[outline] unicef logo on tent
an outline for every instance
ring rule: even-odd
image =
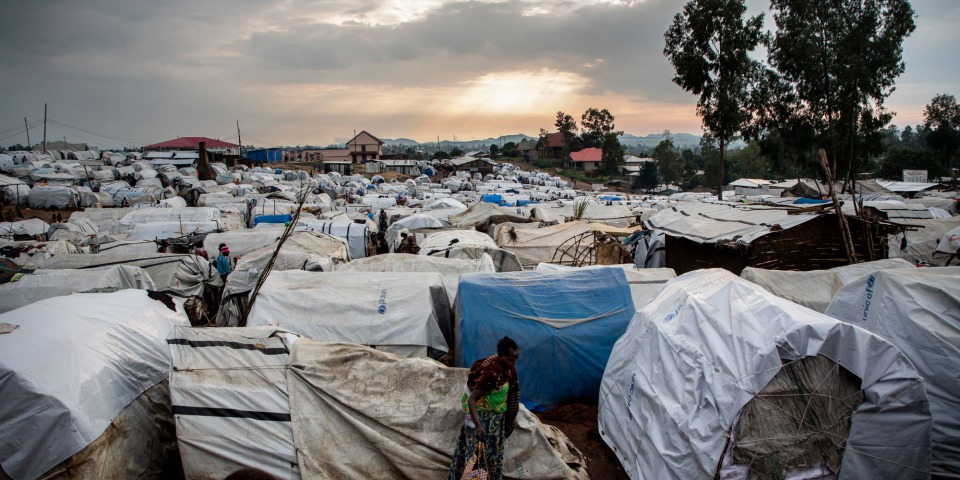
[[[378,302],[378,310],[377,308],[378,314],[384,315],[387,309],[386,304],[386,295],[387,293],[385,289],[382,289],[380,295]]]

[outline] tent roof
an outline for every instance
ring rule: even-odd
[[[713,243],[726,240],[748,243],[770,233],[775,224],[781,229],[788,229],[814,219],[819,214],[805,213],[790,215],[788,209],[757,206],[746,207],[711,203],[688,203],[675,205],[644,221],[650,228],[663,231],[671,236],[685,238],[698,243]]]

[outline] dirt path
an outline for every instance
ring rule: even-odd
[[[630,480],[616,456],[599,435],[597,420],[598,413],[597,406],[573,404],[537,414],[538,418],[544,423],[551,425],[561,430],[585,456],[587,460],[587,471],[592,479],[603,480]]]

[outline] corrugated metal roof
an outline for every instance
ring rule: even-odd
[[[205,148],[234,148],[239,145],[223,141],[206,137],[181,137],[179,138],[145,146],[144,149],[177,148],[190,148],[199,149],[199,142],[205,142]]]
[[[579,151],[570,153],[570,158],[572,162],[599,162],[602,158],[602,150],[599,148],[587,148]]]
[[[788,214],[789,209],[757,206],[739,206],[694,202],[672,205],[644,222],[651,228],[662,231],[671,236],[685,238],[698,243],[715,243],[721,241],[731,241],[750,243],[759,238],[770,233],[773,226],[778,225],[780,229],[789,229],[818,217],[816,213]]]

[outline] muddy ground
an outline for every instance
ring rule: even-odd
[[[597,480],[628,480],[629,478],[614,453],[601,438],[598,429],[597,419],[598,409],[596,405],[571,404],[536,414],[542,422],[553,426],[561,430],[583,454],[587,460],[587,471],[591,478]]]

